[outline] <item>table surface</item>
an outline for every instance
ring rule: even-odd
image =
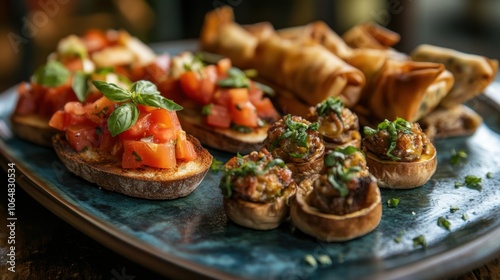
[[[17,222],[15,231],[16,235],[16,260],[15,273],[8,271],[8,266],[4,265],[5,254],[0,255],[0,279],[121,279],[134,280],[145,279],[162,279],[163,277],[117,254],[74,228],[60,219],[42,206],[18,186],[15,193]],[[469,280],[474,279],[500,279],[500,256],[467,273],[457,275],[449,279]],[[5,188],[0,200],[0,221],[7,221],[7,192]],[[6,252],[9,229],[5,226],[0,226],[0,252]],[[1,178],[7,179],[5,172],[0,171]]]

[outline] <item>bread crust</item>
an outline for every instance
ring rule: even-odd
[[[215,128],[207,126],[203,121],[202,117],[199,113],[185,109],[178,112],[178,118],[184,130],[188,133],[199,139],[204,145],[223,151],[234,153],[247,154],[253,151],[261,149],[264,141],[267,137],[267,131],[269,128],[269,124],[255,129],[249,133],[244,133],[229,129]]]
[[[367,166],[369,167],[369,171],[377,178],[379,187],[395,189],[409,189],[423,186],[435,172],[437,168],[437,162],[436,149],[433,147],[431,155],[426,156],[415,162],[400,162],[384,160],[379,159],[376,155],[366,150],[366,156]]]
[[[375,183],[371,184],[368,191],[368,197],[369,205],[358,211],[344,215],[337,215],[321,213],[315,208],[308,204],[308,197],[312,190],[312,184],[319,175],[315,175],[301,182],[291,207],[291,217],[293,224],[303,232],[320,240],[328,242],[334,242],[347,241],[364,235],[374,230],[380,222],[382,214],[382,210],[381,197],[379,189]]]
[[[138,169],[122,169],[120,161],[104,152],[89,149],[81,152],[77,152],[72,149],[64,138],[64,134],[58,134],[53,137],[53,145],[57,154],[65,166],[73,173],[105,189],[130,196],[154,200],[162,200],[173,199],[186,196],[196,189],[206,174],[212,163],[212,155],[205,149],[201,145],[197,139],[187,134],[187,138],[194,146],[198,156],[195,160],[187,162],[178,163],[177,167],[172,169],[162,169],[146,167]]]
[[[22,139],[33,143],[39,145],[47,147],[52,147],[52,137],[57,134],[57,130],[49,126],[49,119],[43,117],[39,115],[33,114],[29,114],[25,115],[15,114],[11,115],[12,130],[16,136]]]

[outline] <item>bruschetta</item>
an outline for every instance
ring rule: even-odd
[[[279,116],[270,99],[264,95],[264,90],[269,90],[265,86],[248,78],[246,73],[239,69],[232,67],[231,62],[228,58],[221,59],[215,64],[206,65],[192,53],[186,52],[172,58],[171,77],[178,80],[178,91],[161,93],[182,105],[185,109],[179,112],[179,119],[185,130],[199,139],[203,144],[217,149],[234,153],[238,152],[244,154],[260,149],[267,134],[270,124],[277,120]]]
[[[50,55],[47,63],[38,68],[29,81],[21,83],[18,88],[18,101],[14,112],[11,117],[12,129],[18,137],[42,146],[52,146],[51,139],[56,131],[48,125],[49,118],[57,111],[63,109],[65,104],[72,101],[93,102],[102,95],[92,85],[90,81],[96,79],[124,85],[130,84],[129,80],[147,79],[152,80],[163,88],[168,87],[163,78],[167,76],[166,67],[169,63],[168,56],[156,56],[152,50],[136,38],[123,31],[109,30],[105,32],[98,30],[89,30],[82,36],[71,35],[60,40],[55,51]]]
[[[182,128],[176,114],[182,107],[160,95],[155,85],[150,82],[140,80],[127,89],[104,81],[93,81],[94,86],[105,95],[92,103],[84,104],[77,102],[69,102],[51,117],[49,124],[54,128],[64,133],[53,136],[53,146],[60,159],[71,172],[105,189],[136,197],[151,199],[172,199],[188,195],[198,186],[211,165],[212,157],[207,150],[202,147],[197,139],[187,134]]]

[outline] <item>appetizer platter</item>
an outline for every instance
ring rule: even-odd
[[[92,31],[81,37],[69,36],[61,41],[57,50],[29,81],[0,94],[0,154],[3,165],[15,164],[18,184],[35,199],[69,223],[114,250],[166,276],[185,278],[192,275],[221,279],[243,278],[254,279],[360,279],[382,278],[387,279],[445,277],[476,265],[499,252],[500,142],[500,105],[492,100],[500,95],[500,86],[492,81],[496,75],[498,61],[423,44],[411,54],[402,54],[391,48],[399,39],[399,35],[372,24],[357,25],[340,37],[322,22],[275,31],[268,23],[240,26],[233,20],[232,9],[222,8],[206,15],[199,41],[170,42],[149,47],[123,31]],[[196,54],[199,49],[222,55],[210,64],[203,63]],[[52,96],[64,96],[58,104]]]

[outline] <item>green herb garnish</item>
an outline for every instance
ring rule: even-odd
[[[482,187],[482,178],[472,175],[468,175],[464,177],[464,182],[455,182],[455,188],[458,188],[462,186],[465,186],[472,189],[477,189],[475,190],[481,191]]]
[[[139,154],[135,151],[132,151],[132,155],[134,156],[136,161],[139,162],[143,161],[142,160],[142,159]]]
[[[450,162],[452,165],[456,165],[462,162],[467,159],[467,154],[465,150],[461,150],[457,152],[454,148],[451,152],[451,155]]]
[[[467,187],[472,188],[481,188],[482,178],[472,175],[468,175],[465,177],[465,181],[464,181]]]
[[[447,219],[443,217],[439,217],[437,222],[438,226],[442,227],[448,230],[450,230],[451,224]]]
[[[253,131],[251,127],[246,126],[242,125],[232,124],[231,127],[231,129],[241,133],[251,133]]]
[[[403,235],[403,231],[401,230],[398,235],[398,237],[397,235],[394,239],[395,242],[399,244],[400,243],[401,243]]]
[[[223,166],[223,162],[218,160],[214,158],[210,167],[210,170],[215,173],[218,173],[216,172],[220,171]]]
[[[413,245],[414,247],[421,246],[425,248],[426,246],[427,248],[427,243],[424,235],[420,235],[414,238],[413,239]]]
[[[238,154],[236,160],[237,166],[227,169],[223,169],[224,173],[225,173],[221,179],[219,186],[223,193],[224,197],[230,197],[232,194],[231,181],[233,177],[237,177],[254,176],[260,175],[266,172],[270,169],[276,166],[283,168],[286,168],[286,164],[283,160],[278,158],[274,159],[263,165],[263,161],[267,158],[265,157],[256,162],[254,161],[245,161],[243,157]]]
[[[43,66],[37,69],[32,78],[35,83],[41,85],[48,87],[56,87],[66,82],[70,77],[71,73],[63,64],[58,61],[54,60],[50,60]]]
[[[72,88],[75,93],[75,94],[79,101],[83,103],[86,99],[89,93],[89,87],[88,80],[89,82],[90,75],[83,72],[82,71],[74,72],[72,84]]]
[[[376,130],[369,127],[365,126],[363,130],[364,134],[368,136],[372,136],[377,133],[381,131],[386,130],[390,137],[389,142],[389,146],[387,150],[386,155],[390,158],[396,161],[400,159],[390,153],[396,148],[398,133],[399,132],[406,134],[413,134],[412,129],[412,124],[409,122],[401,118],[397,118],[395,121],[391,122],[387,119],[382,122],[378,125]]]
[[[221,87],[240,88],[245,88],[243,87],[249,88],[250,86],[250,80],[245,74],[242,70],[238,69],[239,68],[232,67],[227,71],[228,77],[224,79],[217,81],[217,85]]]
[[[450,211],[451,213],[455,213],[457,211],[461,209],[457,206],[454,205],[450,207]]]
[[[358,149],[353,146],[348,146],[344,148],[337,148],[333,151],[329,153],[325,156],[324,162],[327,167],[332,167],[336,162],[345,160],[346,156],[354,153],[359,151]]]
[[[342,165],[347,156],[359,151],[359,150],[352,146],[349,146],[345,148],[338,148],[325,156],[324,161],[325,166],[328,168],[327,173],[327,179],[330,184],[338,191],[341,197],[347,196],[348,192],[348,188],[346,183],[353,179],[357,172],[361,171],[361,167],[357,166],[346,167]]]
[[[205,115],[210,115],[211,113],[211,112],[213,105],[212,103],[209,104],[202,107],[202,114]]]
[[[158,108],[162,108],[171,111],[182,110],[182,107],[174,102],[160,95],[160,94],[155,85],[148,81],[141,80],[132,84],[132,86],[130,90],[123,89],[115,84],[102,81],[93,81],[93,83],[103,94],[107,98],[115,102],[121,103],[111,114],[108,119],[108,128],[112,136],[115,136],[125,131],[135,124],[139,116],[139,110],[137,106],[139,104]]]
[[[253,80],[253,84],[261,90],[266,94],[271,97],[273,97],[275,96],[275,92],[274,89],[264,84],[254,81]]]
[[[344,109],[344,105],[342,101],[338,98],[334,97],[330,97],[325,100],[316,106],[316,111],[318,116],[323,116],[330,113],[331,112],[335,113],[341,120],[342,118],[342,110]]]
[[[487,172],[486,177],[488,179],[494,178],[493,177],[493,176],[492,172]]]
[[[308,139],[308,135],[307,131],[318,131],[318,123],[312,123],[308,125],[304,123],[292,120],[292,116],[289,114],[284,117],[285,125],[285,132],[276,139],[274,141],[269,148],[271,150],[275,149],[279,144],[282,139],[290,139],[291,142],[299,147],[307,148],[307,152],[309,150]],[[296,158],[303,158],[308,152],[302,154],[295,153],[289,155]]]
[[[398,199],[400,198],[391,198],[387,201],[388,207],[393,208],[394,208],[398,206],[400,200]]]

